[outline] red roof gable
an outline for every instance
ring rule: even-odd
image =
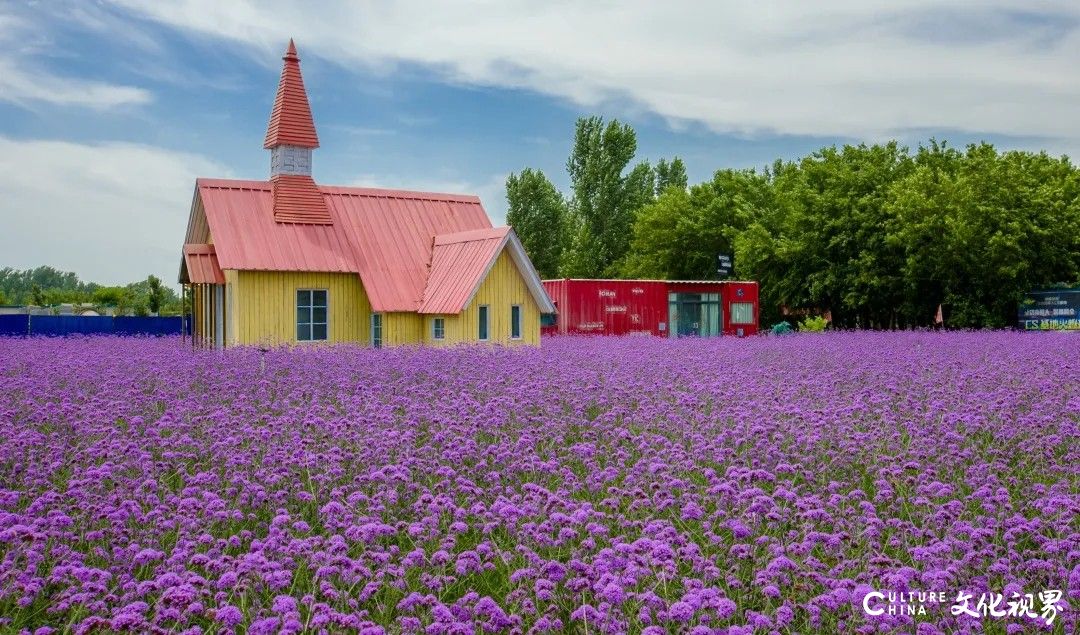
[[[279,145],[290,145],[311,148],[320,147],[300,69],[299,58],[292,39],[283,58],[284,62],[277,92],[264,143],[264,148],[269,149]]]
[[[477,230],[435,236],[430,269],[422,301],[418,309],[420,313],[435,314],[457,314],[466,307],[504,246],[511,230],[508,226],[490,229]]]
[[[181,272],[181,280],[186,283],[199,284],[225,284],[225,278],[218,264],[214,246],[210,244],[185,244],[183,248],[183,268]]]

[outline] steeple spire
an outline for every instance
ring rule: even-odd
[[[318,224],[332,224],[332,218],[323,195],[311,175],[312,152],[319,144],[300,69],[299,60],[294,42],[291,38],[282,58],[284,62],[277,92],[263,147],[271,151],[271,175],[274,219],[281,223]]]
[[[278,88],[263,147],[270,150],[282,144],[304,148],[318,148],[319,143],[300,69],[300,62],[294,42],[290,39],[287,49],[282,58],[284,62]]]

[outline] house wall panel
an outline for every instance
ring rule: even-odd
[[[383,346],[417,345],[423,341],[423,316],[415,313],[397,312],[383,314]]]
[[[424,342],[437,345],[449,345],[478,341],[479,327],[479,305],[489,305],[489,342],[508,345],[525,344],[537,346],[540,342],[540,311],[511,255],[505,249],[499,256],[473,298],[461,314],[444,316],[446,320],[446,337],[441,343],[432,339],[431,316],[424,316]],[[511,340],[511,306],[516,304],[522,306],[522,338]]]
[[[367,343],[371,307],[359,277],[354,273],[278,272],[266,271],[237,271],[235,275],[233,295],[235,307],[233,320],[236,324],[237,343],[247,345],[275,345],[296,343],[296,291],[300,289],[326,289],[328,293],[328,343],[344,342]]]

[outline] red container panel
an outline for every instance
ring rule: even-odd
[[[586,280],[570,280],[545,281],[544,286],[555,302],[558,314],[556,327],[547,327],[543,332],[566,334],[646,335],[665,335],[667,312],[667,298],[665,285],[662,281]]]
[[[759,308],[759,288],[757,282],[734,281],[724,282],[724,290],[721,296],[721,300],[723,308],[723,335],[747,336],[758,333]],[[736,303],[752,303],[752,323],[735,323],[732,319],[736,312],[732,305]]]
[[[669,323],[668,293],[719,293],[722,316],[721,333],[725,335],[747,336],[757,333],[758,305],[758,286],[756,282],[705,281],[610,280],[594,279],[561,279],[544,281],[545,288],[554,301],[558,312],[555,323],[542,326],[542,334],[650,335],[667,338],[672,327]],[[732,303],[751,303],[752,323],[735,323],[732,319]]]

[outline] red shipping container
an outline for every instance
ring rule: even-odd
[[[561,279],[544,281],[545,288],[554,301],[558,314],[543,316],[542,329],[543,334],[650,335],[661,337],[734,335],[745,336],[757,333],[758,309],[758,286],[756,282],[732,281],[672,281],[650,280]]]

